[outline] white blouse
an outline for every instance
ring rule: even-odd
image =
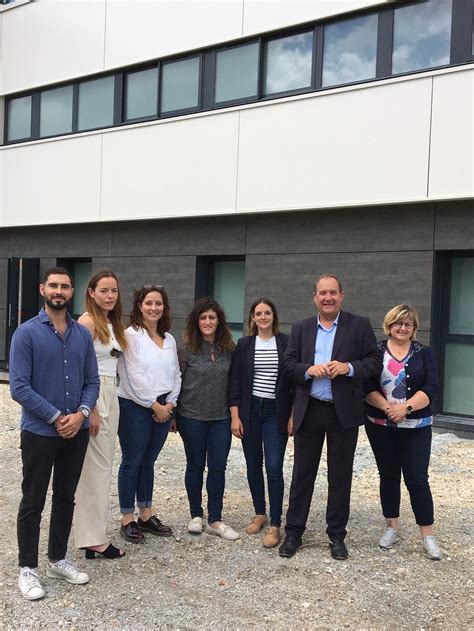
[[[178,360],[175,340],[171,334],[165,333],[162,350],[152,340],[146,331],[142,329],[135,331],[132,327],[128,327],[125,332],[128,343],[128,348],[118,360],[118,370],[120,381],[118,396],[131,400],[141,406],[150,408],[160,395],[169,393],[165,400],[175,405],[181,388],[181,375]]]

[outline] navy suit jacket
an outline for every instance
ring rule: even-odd
[[[346,428],[356,427],[365,423],[363,381],[380,373],[382,365],[374,334],[369,319],[341,310],[336,331],[331,359],[343,362],[350,362],[354,369],[354,377],[339,376],[331,381],[335,411],[342,426]],[[284,374],[296,384],[296,393],[293,410],[294,432],[298,431],[304,418],[310,395],[312,379],[305,380],[306,370],[314,364],[315,343],[318,328],[317,317],[312,317],[297,323],[293,326],[284,358]]]

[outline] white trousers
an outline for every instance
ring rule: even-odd
[[[106,532],[108,520],[110,489],[116,438],[118,429],[119,410],[115,377],[101,376],[100,392],[97,407],[100,419],[99,435],[90,438],[79,483],[76,489],[74,519],[75,543],[77,548],[102,545],[109,541]]]

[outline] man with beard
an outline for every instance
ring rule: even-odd
[[[74,510],[74,497],[89,439],[89,414],[96,404],[100,386],[96,357],[90,333],[66,312],[74,293],[72,276],[65,268],[57,267],[46,270],[39,288],[45,304],[39,315],[20,325],[13,335],[10,356],[10,386],[12,398],[22,405],[21,428],[21,445],[23,472],[22,495],[17,521],[20,575],[18,585],[23,596],[32,601],[46,596],[37,574],[40,523],[50,479],[53,471],[53,492],[49,534],[47,576],[74,584],[85,584],[90,578],[65,558]]]

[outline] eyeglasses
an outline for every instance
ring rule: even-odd
[[[156,284],[144,284],[146,285],[142,285],[141,290],[156,290],[161,292],[164,288],[162,285]]]
[[[112,348],[110,352],[110,355],[115,358],[119,358],[123,355],[123,351],[119,350],[115,348]]]
[[[404,327],[408,330],[410,330],[414,328],[414,324],[411,322],[406,322],[398,321],[390,325],[398,329],[402,329]]]

